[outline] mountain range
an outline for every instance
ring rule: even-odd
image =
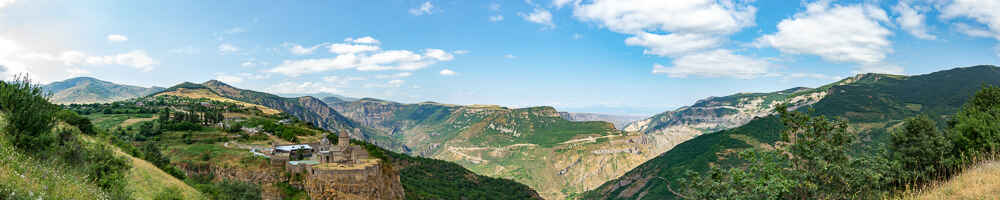
[[[793,96],[803,93],[824,93],[821,97],[807,106],[802,106],[796,109],[818,115],[844,119],[849,123],[849,130],[861,136],[863,143],[870,145],[884,145],[888,140],[888,135],[902,124],[903,119],[921,114],[925,114],[943,123],[964,104],[966,100],[984,85],[1000,85],[1000,68],[993,66],[974,66],[948,70],[921,75],[909,76],[878,74],[861,74],[815,89],[795,89]],[[603,184],[598,188],[583,195],[584,199],[671,199],[678,198],[668,191],[668,182],[676,184],[678,179],[684,177],[685,171],[703,172],[711,165],[722,164],[735,150],[769,145],[779,140],[783,125],[776,117],[768,115],[746,119],[746,123],[735,128],[718,131],[698,136],[684,142],[635,168],[621,177]]]
[[[974,66],[912,76],[877,74],[861,74],[815,88],[798,87],[767,93],[741,93],[727,96],[705,98],[691,105],[660,113],[646,118],[598,114],[561,112],[551,107],[510,108],[492,105],[457,105],[433,102],[403,103],[371,98],[356,99],[333,95],[287,97],[236,88],[221,82],[185,83],[149,94],[158,95],[168,94],[196,98],[225,99],[288,114],[326,129],[362,129],[361,134],[352,137],[398,153],[453,162],[477,174],[514,180],[534,188],[545,199],[583,198],[588,199],[665,199],[674,198],[667,190],[665,180],[673,182],[687,170],[702,171],[739,149],[770,144],[778,140],[781,124],[772,114],[776,105],[787,104],[793,109],[812,110],[814,114],[845,118],[850,122],[851,130],[863,135],[868,144],[884,143],[889,132],[901,123],[902,119],[919,114],[929,114],[942,121],[957,110],[967,98],[984,84],[1000,85],[1000,68],[993,66]],[[60,88],[77,87],[64,84]]]
[[[148,88],[136,86],[117,84],[88,77],[78,77],[43,85],[43,90],[51,95],[50,101],[59,104],[70,104],[75,103],[79,104],[94,103],[105,103],[145,96],[154,93],[164,90],[164,88],[156,87],[152,87]]]

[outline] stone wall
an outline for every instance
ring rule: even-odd
[[[382,166],[382,162],[376,162],[375,164],[357,168],[343,169],[331,169],[319,167],[308,167],[305,182],[305,188],[312,199],[317,200],[325,199],[350,200],[391,200],[404,199],[404,191],[401,184],[399,175],[389,167]]]

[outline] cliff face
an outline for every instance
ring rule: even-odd
[[[624,131],[644,133],[643,141],[654,146],[655,150],[650,153],[658,154],[662,153],[685,141],[702,134],[733,128],[743,125],[756,118],[767,116],[773,113],[773,109],[778,105],[787,103],[793,109],[814,104],[826,97],[828,93],[825,89],[813,89],[800,87],[771,93],[744,93],[722,97],[712,97],[697,101],[694,105],[666,112],[625,125]]]
[[[318,200],[326,199],[347,200],[399,200],[404,199],[405,192],[400,181],[399,173],[389,166],[385,166],[381,161],[374,159],[374,164],[361,167],[357,169],[326,169],[322,166],[317,166],[307,170],[309,174],[304,180],[305,190],[308,191],[310,198]]]

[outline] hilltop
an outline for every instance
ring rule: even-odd
[[[947,117],[956,112],[965,101],[985,84],[1000,85],[1000,68],[993,66],[974,66],[941,71],[923,75],[909,76],[878,74],[862,74],[815,89],[805,89],[827,93],[824,97],[809,105],[797,109],[802,110],[813,109],[815,115],[822,115],[833,118],[840,117],[847,120],[851,131],[861,135],[864,144],[874,145],[885,144],[888,139],[888,133],[900,125],[903,119],[920,114],[926,114],[943,124]],[[701,135],[686,141],[635,168],[621,177],[606,183],[585,195],[585,199],[666,199],[675,198],[666,188],[665,179],[675,183],[687,169],[703,173],[709,165],[718,164],[729,156],[726,152],[774,143],[780,139],[781,123],[776,117],[768,115],[764,117],[755,117],[737,128]]]
[[[139,97],[142,97],[165,89],[164,88],[154,87],[148,88],[136,86],[117,84],[90,77],[77,77],[44,85],[42,89],[51,94],[52,94],[51,101],[58,104],[67,104],[76,103],[80,104],[91,103],[105,103]]]

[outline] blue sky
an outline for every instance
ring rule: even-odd
[[[77,76],[89,76],[120,83],[167,87],[184,81],[199,82],[218,79],[238,87],[283,94],[333,93],[353,97],[371,97],[404,102],[432,101],[457,104],[493,104],[516,107],[549,105],[565,111],[647,115],[690,104],[707,96],[722,96],[740,92],[767,92],[800,86],[814,87],[862,72],[921,74],[963,66],[998,63],[1000,56],[1000,1],[953,0],[849,1],[609,0],[529,0],[485,1],[431,0],[275,2],[263,1],[46,1],[0,0],[0,74],[26,73],[45,83]]]

